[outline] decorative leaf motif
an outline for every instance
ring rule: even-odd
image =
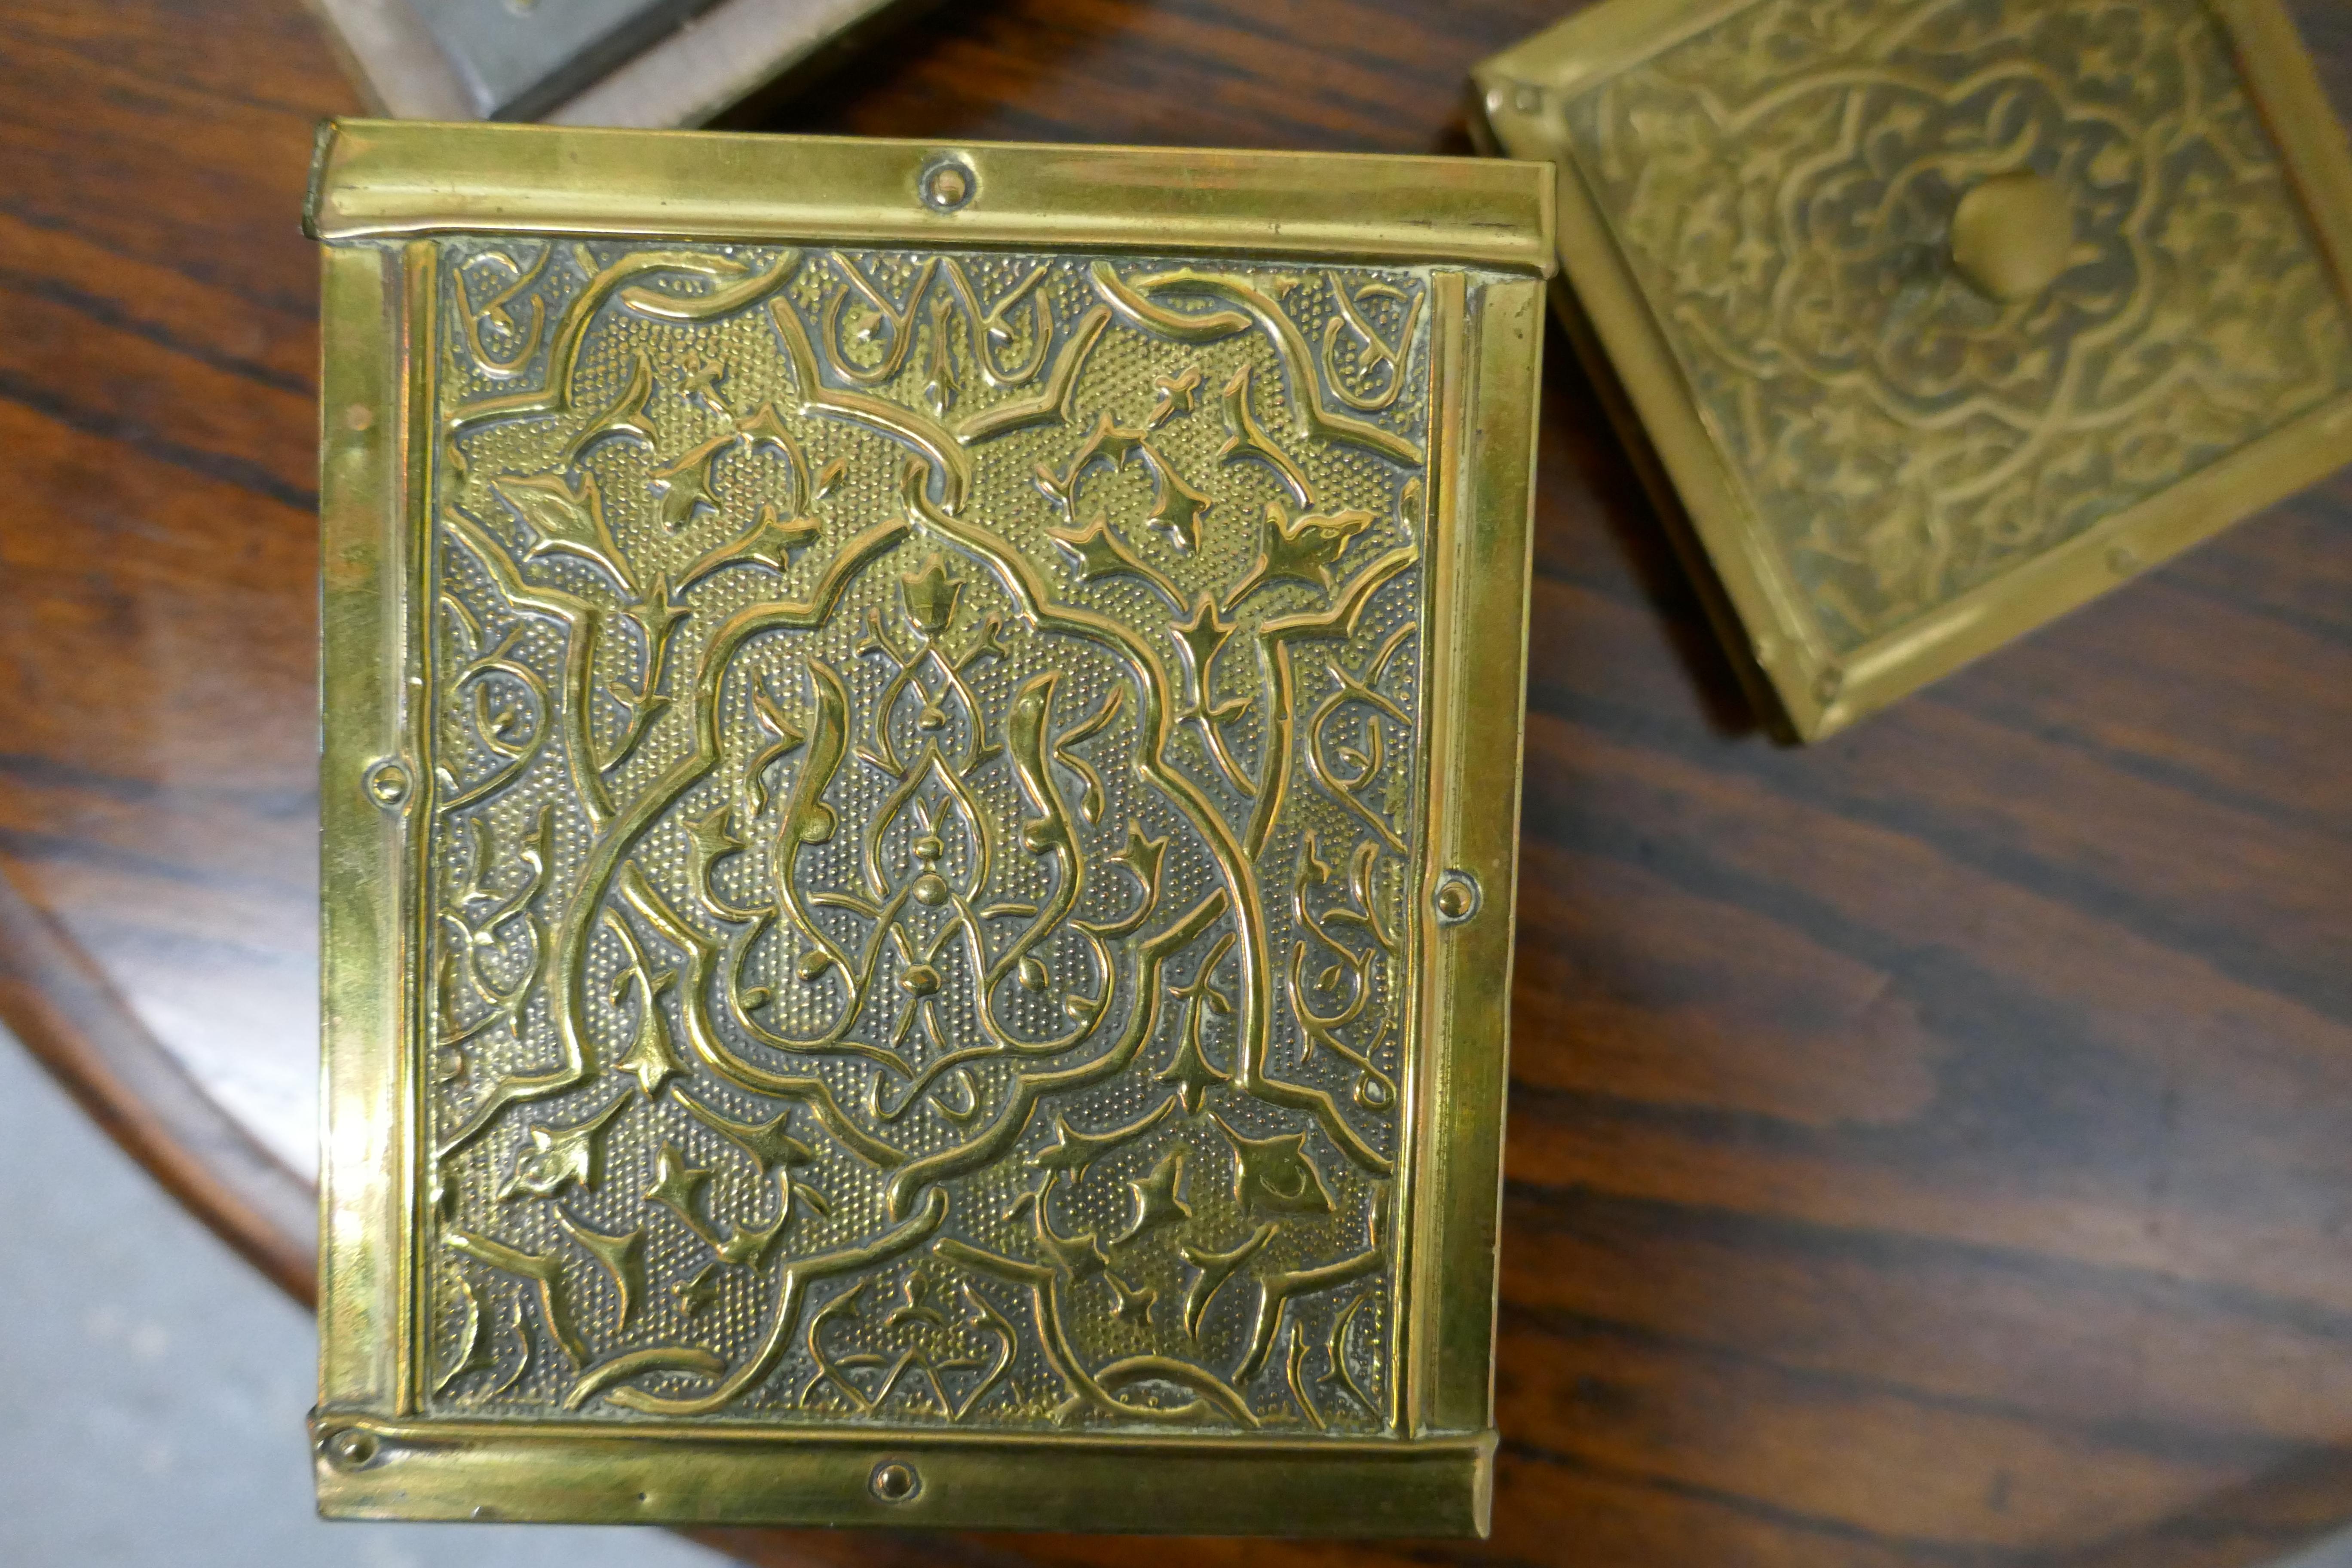
[[[1111,1151],[1145,1134],[1159,1123],[1175,1103],[1172,1100],[1163,1100],[1150,1111],[1133,1122],[1095,1135],[1076,1131],[1065,1117],[1055,1117],[1056,1143],[1030,1157],[1029,1163],[1036,1169],[1070,1173],[1071,1177],[1081,1177],[1095,1162]]]
[[[716,459],[740,438],[731,430],[705,442],[654,470],[651,484],[659,500],[659,519],[664,530],[674,533],[684,528],[698,511],[724,510],[714,491]]]
[[[1178,1052],[1169,1067],[1158,1075],[1158,1080],[1177,1087],[1180,1100],[1187,1115],[1197,1115],[1202,1111],[1208,1089],[1229,1082],[1231,1075],[1210,1065],[1202,1048],[1198,1011],[1188,1012]]]
[[[551,554],[569,554],[604,570],[625,595],[634,599],[638,595],[625,557],[616,544],[604,518],[602,495],[593,473],[585,474],[576,489],[560,472],[532,475],[507,475],[491,479],[492,489],[529,527],[535,538],[524,553],[531,560]]]
[[[1166,1150],[1147,1178],[1129,1184],[1135,1199],[1135,1216],[1129,1227],[1112,1241],[1114,1247],[1129,1245],[1160,1228],[1189,1220],[1192,1212],[1181,1196],[1184,1171],[1184,1146],[1179,1143]]]
[[[790,1170],[812,1165],[817,1159],[812,1147],[788,1132],[789,1110],[762,1123],[744,1123],[721,1115],[694,1098],[679,1095],[678,1100],[697,1120],[738,1145],[754,1159],[763,1178],[780,1169]]]
[[[756,521],[742,534],[714,548],[688,567],[680,579],[680,588],[690,587],[719,572],[736,565],[758,566],[781,575],[789,570],[795,553],[813,544],[822,533],[822,524],[811,517],[786,517],[772,502],[763,503]]]
[[[529,1130],[530,1148],[518,1156],[511,1177],[499,1195],[507,1200],[523,1193],[540,1198],[551,1197],[569,1184],[595,1185],[599,1166],[602,1133],[627,1102],[617,1099],[585,1122],[558,1129],[537,1125]]]
[[[614,1063],[614,1069],[632,1078],[647,1099],[655,1097],[668,1079],[687,1070],[672,1044],[667,1023],[658,998],[674,982],[677,976],[667,972],[651,977],[650,988],[640,987],[641,1005],[636,1030],[629,1049]]]
[[[656,1157],[655,1183],[645,1191],[646,1199],[669,1208],[698,1233],[705,1226],[698,1206],[699,1194],[710,1172],[689,1166],[674,1143],[664,1142]]]
[[[1265,583],[1286,579],[1308,583],[1328,591],[1333,587],[1332,568],[1351,541],[1372,523],[1371,512],[1361,509],[1349,509],[1329,514],[1308,512],[1289,518],[1279,501],[1269,500],[1265,506],[1261,549],[1257,564],[1230,595],[1228,607]]]
[[[1332,1212],[1333,1201],[1318,1167],[1304,1152],[1304,1132],[1263,1139],[1247,1139],[1214,1115],[1211,1116],[1233,1147],[1236,1160],[1234,1194],[1246,1211],[1285,1214],[1320,1214]]]
[[[935,552],[927,559],[919,571],[901,578],[902,592],[908,617],[925,636],[936,638],[944,633],[952,621],[962,584],[947,574],[942,556]]]
[[[606,1272],[615,1292],[617,1326],[625,1328],[646,1292],[642,1226],[622,1234],[607,1234],[590,1228],[560,1209],[556,1211],[557,1222],[572,1238],[587,1249]]]

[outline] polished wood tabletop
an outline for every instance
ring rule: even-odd
[[[758,1562],[1248,1564],[1461,1561],[1618,1566],[2252,1568],[2352,1521],[2352,476],[2342,475],[1824,745],[1795,751],[1760,731],[1584,377],[1555,334],[1543,412],[1497,1395],[1503,1443],[1492,1541],[1444,1546],[724,1533],[710,1539]],[[315,120],[358,107],[298,0],[17,0],[0,13],[0,1014],[195,1208],[291,1289],[301,1289],[315,1060],[316,255],[296,226]],[[1563,0],[975,0],[947,7],[761,124],[858,133],[1462,153],[1459,87],[1471,63],[1556,16]],[[2352,6],[2314,0],[2301,13],[2339,95],[2352,80]]]

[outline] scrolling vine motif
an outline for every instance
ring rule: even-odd
[[[1043,258],[451,240],[442,242],[433,684],[431,1142],[432,1397],[455,1408],[819,1422],[1380,1430],[1391,1421],[1397,1192],[1418,810],[1419,644],[1432,279],[1420,269],[1268,270]]]

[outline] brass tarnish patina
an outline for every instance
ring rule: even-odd
[[[1550,183],[1532,167],[1461,162],[865,143],[346,123],[324,140],[311,218],[326,250],[327,1150],[319,1498],[331,1514],[1417,1534],[1483,1531],[1492,1459],[1489,1380],[1532,442]]]
[[[2352,161],[2287,18],[2267,0],[1612,0],[1489,61],[1476,72],[1479,118],[1502,151],[1559,161],[1563,316],[1624,400],[1625,429],[1673,481],[1727,642],[1756,663],[1797,733],[1820,737],[2310,481],[2352,455]]]

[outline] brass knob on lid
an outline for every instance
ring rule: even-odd
[[[2073,240],[2073,218],[2065,191],[2053,179],[2021,170],[1988,178],[1966,192],[1955,209],[1950,232],[1950,256],[1956,270],[1977,291],[1998,300],[2013,301],[2039,295],[2065,271]]]

